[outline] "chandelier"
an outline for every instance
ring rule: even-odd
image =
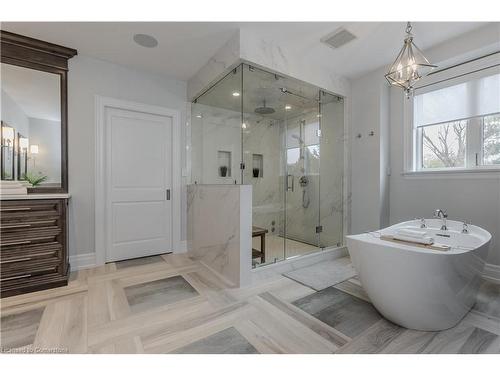
[[[413,91],[414,85],[419,79],[428,74],[438,66],[430,64],[430,63],[419,48],[413,43],[413,36],[411,33],[412,27],[409,21],[406,28],[406,36],[404,40],[404,44],[397,57],[385,75],[385,77],[390,84],[396,86],[403,88],[407,96],[409,98]]]

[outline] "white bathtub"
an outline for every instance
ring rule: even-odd
[[[490,233],[480,227],[469,225],[469,234],[462,234],[462,222],[447,220],[448,231],[440,231],[441,220],[431,219],[426,221],[428,228],[420,229],[420,221],[411,221],[400,223],[376,232],[347,236],[347,244],[350,255],[364,289],[379,312],[389,320],[406,328],[428,331],[435,331],[450,328],[459,322],[474,304],[491,238]],[[451,245],[451,249],[446,252],[421,248],[407,244],[390,242],[379,238],[380,232],[390,234],[399,228],[408,228],[428,231],[435,239],[436,243]],[[450,235],[443,238],[437,234]]]

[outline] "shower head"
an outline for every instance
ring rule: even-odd
[[[266,102],[264,99],[263,104],[263,105],[264,106],[255,108],[254,112],[261,115],[268,115],[274,113],[275,111],[272,107],[268,107],[266,106]]]

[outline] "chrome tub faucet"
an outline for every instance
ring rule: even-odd
[[[441,229],[442,230],[446,231],[448,229],[446,223],[447,218],[448,216],[446,212],[440,209],[436,209],[434,215],[434,217],[442,220],[442,224]]]

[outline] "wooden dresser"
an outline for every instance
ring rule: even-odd
[[[2,149],[0,155],[0,296],[5,297],[67,285],[69,273],[67,204],[69,199],[68,190],[68,95],[67,91],[69,60],[78,54],[74,49],[6,31],[0,29],[2,79],[16,95],[7,101],[10,109],[1,112],[0,138]],[[41,108],[33,118],[28,119],[22,104],[28,102],[35,108]],[[2,91],[2,105],[4,105],[3,96],[6,89]]]
[[[1,297],[5,297],[54,287],[67,285],[69,270],[67,239],[67,209],[68,197],[62,194],[53,194],[55,198],[41,199],[1,200],[0,279],[0,285]]]

